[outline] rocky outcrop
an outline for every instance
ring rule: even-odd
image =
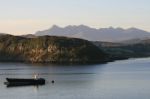
[[[94,45],[90,42],[89,41],[80,39],[63,37],[49,36],[44,36],[33,38],[28,38],[16,36],[8,35],[3,35],[5,36],[0,36],[0,61],[20,62],[24,62],[41,63],[84,63],[97,63],[105,62],[107,58],[108,55],[99,48]]]

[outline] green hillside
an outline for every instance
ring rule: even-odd
[[[16,36],[8,35],[2,35],[4,36],[0,36],[0,61],[3,62],[7,61],[14,62],[23,62],[42,63],[100,63],[106,61],[108,55],[99,48],[90,42],[89,41],[80,39],[63,37],[49,36],[44,36],[33,38],[28,38]]]

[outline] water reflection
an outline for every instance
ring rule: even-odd
[[[7,88],[11,88],[22,87],[33,87],[33,89],[37,91],[39,88],[39,86],[45,86],[43,85],[22,85],[24,84],[20,85],[11,85],[10,84],[6,85]]]

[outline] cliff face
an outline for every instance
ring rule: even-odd
[[[94,45],[90,42],[85,40],[79,39],[62,37],[48,36],[44,36],[33,38],[27,38],[15,36],[7,35],[3,35],[5,36],[0,36],[0,61],[20,62],[27,62],[40,63],[38,62],[45,63],[59,63],[63,62],[68,63],[88,63],[102,62],[106,61],[107,55],[100,49]]]

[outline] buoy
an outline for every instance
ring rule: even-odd
[[[54,80],[50,81],[53,83],[54,83]]]

